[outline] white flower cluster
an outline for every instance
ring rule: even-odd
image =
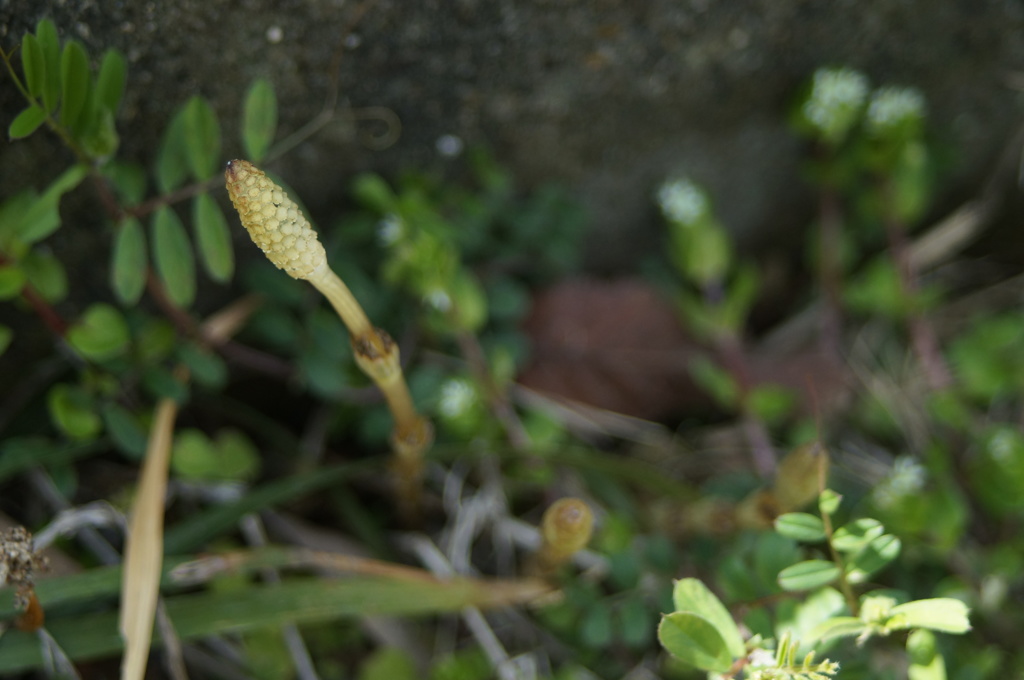
[[[473,406],[477,398],[476,392],[471,384],[467,380],[460,378],[454,378],[445,382],[440,389],[440,396],[438,404],[438,410],[440,414],[448,418],[455,418],[463,414]]]
[[[803,114],[806,119],[828,136],[842,136],[856,122],[858,113],[866,100],[869,90],[868,80],[862,73],[846,68],[837,69],[819,69],[814,75],[811,93],[803,107]]]
[[[874,490],[873,497],[878,506],[884,508],[890,508],[901,499],[918,492],[924,487],[927,477],[926,470],[917,460],[910,456],[904,455],[896,458],[888,475]]]
[[[705,193],[693,182],[684,178],[680,178],[664,182],[658,190],[657,200],[665,216],[670,220],[685,225],[692,225],[708,214],[710,208],[709,201]]]
[[[923,119],[925,112],[925,99],[918,90],[910,88],[885,86],[876,91],[871,98],[867,113],[867,118],[870,125],[877,129],[882,129],[894,127],[910,121]]]

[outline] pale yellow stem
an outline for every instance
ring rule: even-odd
[[[306,279],[321,292],[335,309],[349,330],[352,336],[360,337],[374,330],[367,316],[349,289],[324,260],[316,268]]]

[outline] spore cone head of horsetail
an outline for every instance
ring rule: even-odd
[[[284,190],[248,161],[242,160],[231,160],[225,171],[226,186],[231,200],[252,240],[266,255],[273,264],[296,279],[307,279],[321,267],[326,267],[326,253],[310,224],[295,202],[290,199]]]

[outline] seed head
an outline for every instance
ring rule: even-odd
[[[226,184],[231,200],[252,240],[266,255],[273,264],[296,279],[306,279],[321,265],[326,263],[325,251],[308,221],[297,206],[286,193],[260,170],[246,160],[231,160],[225,172]]]

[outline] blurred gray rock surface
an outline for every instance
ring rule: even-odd
[[[819,65],[848,65],[865,71],[875,83],[917,85],[929,100],[935,135],[952,158],[942,197],[950,205],[974,192],[1021,120],[1022,94],[1015,84],[1024,68],[1024,5],[1016,0],[879,0],[869,3],[838,0],[379,0],[370,3],[351,0],[165,0],[158,2],[99,0],[0,0],[0,39],[9,50],[41,16],[51,16],[63,37],[78,37],[95,56],[108,45],[120,48],[130,60],[128,97],[121,113],[122,156],[151,164],[160,134],[174,107],[196,92],[210,99],[224,121],[236,121],[247,85],[258,76],[271,79],[280,95],[282,132],[295,131],[321,111],[332,77],[340,84],[339,115],[329,127],[275,164],[321,221],[337,213],[353,174],[364,169],[393,174],[405,167],[459,168],[459,160],[438,150],[486,142],[526,186],[553,179],[571,187],[591,210],[593,230],[588,246],[589,265],[598,270],[624,269],[662,242],[651,197],[656,184],[670,173],[687,172],[709,188],[725,221],[748,249],[785,244],[785,235],[806,224],[812,209],[811,194],[800,178],[800,145],[786,129],[785,115],[796,91]],[[46,182],[67,160],[49,135],[5,145],[0,175],[6,188]],[[5,126],[21,106],[9,79],[0,88],[0,109]],[[391,112],[402,122],[400,138],[380,149]],[[225,129],[225,160],[241,152],[236,133]]]

